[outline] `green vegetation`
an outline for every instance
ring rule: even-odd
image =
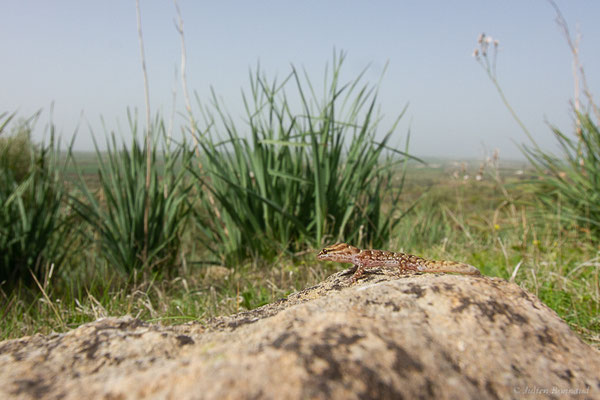
[[[34,166],[33,161],[35,154],[35,148],[30,138],[31,129],[31,125],[37,116],[34,116],[26,121],[19,121],[10,136],[6,137],[0,137],[0,151],[2,166],[4,171],[3,176],[14,181],[17,184],[22,183],[25,178],[31,171]],[[0,134],[4,134],[8,125],[15,116],[15,114],[8,115],[6,112],[0,115]]]
[[[473,165],[457,175],[458,167],[434,170],[429,168],[408,171],[407,188],[409,194],[420,181],[429,181],[431,188],[400,227],[397,241],[391,247],[435,258],[462,260],[479,267],[484,274],[511,280],[535,294],[546,304],[552,308],[578,332],[593,345],[600,346],[600,295],[597,242],[582,229],[573,229],[574,223],[566,224],[560,210],[555,208],[555,213],[540,213],[540,186],[535,178],[537,171],[524,163],[502,163],[506,167],[500,168],[498,160],[493,159],[483,164],[483,169]],[[473,179],[483,170],[480,181]]]
[[[568,224],[572,223],[573,228],[585,230],[591,233],[598,239],[600,232],[600,133],[590,114],[585,115],[577,113],[576,118],[580,125],[578,135],[572,138],[566,135],[556,128],[552,128],[552,132],[563,150],[562,156],[558,157],[543,151],[538,146],[526,147],[526,153],[531,163],[538,169],[540,199],[547,208],[561,215],[564,223]]]
[[[229,115],[221,109],[215,97],[213,105],[218,116],[218,124],[211,113],[206,116],[208,127],[201,136],[200,143],[205,160],[200,167],[192,169],[198,180],[198,193],[203,194],[198,211],[198,221],[208,248],[226,262],[239,261],[251,255],[265,257],[274,252],[302,250],[308,246],[318,247],[326,241],[347,240],[359,245],[382,246],[388,242],[403,214],[397,211],[403,184],[392,186],[392,178],[402,174],[396,166],[405,164],[410,156],[388,145],[396,124],[378,140],[379,118],[375,113],[377,89],[361,83],[361,76],[346,84],[340,84],[339,77],[344,54],[334,59],[331,77],[325,76],[324,98],[319,99],[310,80],[301,78],[295,68],[280,85],[275,81],[270,84],[258,71],[251,78],[251,98],[245,98],[248,126],[240,131]],[[285,91],[290,84],[296,88],[300,106],[295,110]],[[227,138],[222,138],[221,132],[226,132]]]
[[[36,116],[28,120],[19,122],[15,125],[12,136],[0,137],[0,281],[3,289],[10,289],[23,283],[28,284],[43,277],[45,268],[49,268],[52,264],[59,266],[67,254],[70,237],[69,217],[62,206],[66,193],[61,176],[61,171],[64,166],[59,165],[59,155],[52,132],[50,143],[37,149],[30,140],[31,127],[35,122]],[[0,134],[4,134],[7,127],[14,115],[0,114]]]
[[[0,186],[0,242],[3,267],[0,285],[1,338],[67,329],[102,316],[130,314],[144,319],[177,323],[258,307],[325,278],[341,266],[315,261],[315,250],[324,243],[344,240],[355,244],[408,252],[432,258],[466,261],[479,267],[484,274],[509,279],[535,293],[593,345],[600,345],[600,293],[596,235],[591,235],[592,204],[569,203],[542,179],[532,179],[542,172],[523,164],[501,166],[497,154],[480,165],[454,165],[447,161],[425,165],[389,144],[391,131],[379,133],[375,89],[360,83],[360,77],[345,85],[338,82],[342,58],[336,59],[322,99],[308,80],[302,80],[295,70],[280,84],[269,82],[257,72],[251,80],[251,97],[246,101],[248,126],[240,129],[215,101],[204,130],[194,129],[198,146],[167,143],[160,120],[153,123],[150,150],[138,142],[137,126],[132,119],[133,142],[119,149],[113,135],[107,153],[59,158],[54,141],[37,149],[25,140],[26,153],[7,143],[20,135],[2,138],[3,160],[0,179],[8,184]],[[598,131],[593,124],[584,128],[590,144],[584,152],[577,147],[577,157],[585,154],[583,165],[557,161],[550,176],[580,181],[597,176],[592,159],[598,156]],[[564,203],[590,216],[584,220],[564,212]],[[284,87],[295,84],[297,99],[289,102]],[[586,186],[579,196],[596,196],[596,186]],[[555,211],[540,215],[540,198]],[[12,117],[3,113],[1,127],[6,131]],[[73,169],[80,183],[63,185],[73,179]],[[14,153],[25,154],[23,164]],[[298,100],[301,110],[291,111]]]
[[[149,155],[147,148],[138,143],[137,125],[130,117],[130,123],[133,139],[129,148],[123,142],[123,149],[119,151],[114,134],[111,142],[107,142],[107,151],[105,159],[96,145],[98,159],[102,160],[98,165],[99,191],[93,192],[80,174],[79,188],[82,194],[72,196],[72,207],[91,228],[90,232],[99,242],[101,256],[113,267],[127,275],[137,270],[149,270],[168,274],[174,267],[181,244],[181,238],[190,206],[187,196],[191,186],[185,183],[183,166],[189,162],[189,154],[184,145],[172,152],[166,145],[163,149],[164,165],[157,164],[157,138],[165,138],[164,125],[155,122],[153,129],[161,135],[152,135],[153,146]],[[150,175],[146,175],[146,163],[149,156],[151,165]]]

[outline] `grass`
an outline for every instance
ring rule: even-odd
[[[538,175],[544,179],[540,184],[544,186],[540,199],[547,209],[558,211],[566,224],[572,223],[576,226],[589,232],[597,238],[600,237],[600,143],[600,131],[592,116],[588,114],[574,113],[579,125],[577,134],[574,138],[565,134],[555,127],[551,128],[557,143],[561,146],[562,154],[558,156],[544,152],[536,145],[525,147],[525,153],[531,162],[538,170]]]
[[[157,146],[161,137],[166,138],[164,127],[159,123],[154,124],[154,145],[151,152],[139,144],[136,124],[132,122],[130,127],[134,138],[128,147],[124,142],[120,150],[113,133],[112,141],[107,143],[106,157],[97,149],[97,157],[103,161],[98,164],[98,191],[89,186],[81,174],[78,187],[79,191],[71,196],[71,207],[91,229],[90,244],[98,238],[101,248],[100,253],[114,268],[123,273],[129,275],[136,269],[168,276],[178,257],[182,234],[190,208],[187,194],[192,186],[185,182],[185,169],[180,165],[187,163],[189,152],[185,150],[185,146],[179,146],[172,152],[168,147],[161,152],[164,156],[163,165],[159,165]],[[153,166],[148,177],[146,171],[146,162],[148,156]],[[147,213],[147,204],[151,205]]]
[[[198,168],[192,168],[200,200],[197,220],[206,246],[230,265],[251,256],[269,257],[277,251],[297,251],[309,245],[317,247],[325,242],[347,240],[359,245],[381,246],[386,243],[404,214],[396,212],[398,200],[402,193],[402,166],[412,157],[389,143],[402,113],[381,138],[376,135],[382,130],[378,113],[377,87],[363,82],[363,74],[344,84],[339,76],[345,56],[334,54],[331,72],[326,69],[323,94],[316,90],[311,80],[293,67],[288,77],[281,82],[267,80],[259,69],[250,75],[250,94],[243,94],[247,123],[238,125],[222,107],[213,92],[213,104],[205,114],[206,129],[196,130],[204,159]],[[392,176],[400,176],[399,184],[391,186]]]
[[[397,233],[387,247],[433,258],[460,260],[479,266],[484,274],[510,279],[540,297],[542,301],[556,311],[583,339],[600,348],[600,303],[597,247],[585,234],[562,224],[562,217],[549,215],[539,219],[533,193],[527,181],[532,170],[516,175],[524,166],[520,163],[501,168],[493,161],[484,165],[482,181],[475,180],[482,163],[467,163],[465,169],[446,161],[437,167],[409,164],[400,210],[411,207],[415,198],[421,198],[416,207],[402,220]],[[116,274],[104,261],[91,259],[89,254],[81,254],[75,262],[89,267],[67,269],[43,278],[40,288],[23,287],[9,295],[5,294],[0,304],[1,338],[13,338],[40,332],[63,331],[102,316],[129,314],[146,320],[167,323],[178,323],[232,313],[257,307],[314,284],[343,266],[331,263],[316,263],[313,249],[294,254],[282,252],[272,261],[257,258],[241,263],[234,269],[203,262],[211,256],[194,239],[197,233],[191,226],[182,239],[183,262],[170,280],[139,279],[132,284],[127,277]],[[511,278],[518,265],[518,272]]]
[[[475,165],[466,173],[471,177],[467,180],[451,178],[453,170],[439,170],[439,180],[410,217],[411,225],[406,225],[395,247],[434,258],[462,260],[479,267],[484,274],[511,280],[538,296],[543,302],[552,308],[575,330],[596,347],[600,347],[600,297],[598,251],[597,244],[584,232],[571,229],[572,224],[564,224],[561,214],[540,216],[538,211],[537,192],[532,190],[529,174],[534,174],[533,169],[526,170],[525,174],[515,175],[523,169],[518,165],[498,173],[496,164],[486,165],[483,181],[477,181],[473,179],[479,169]],[[409,181],[419,181],[419,174],[409,170]]]
[[[21,283],[38,284],[44,273],[43,269],[55,264],[59,265],[67,254],[71,237],[70,219],[62,206],[67,193],[63,184],[61,172],[64,168],[64,163],[60,163],[60,153],[52,130],[50,136],[50,143],[34,146],[30,138],[31,128],[37,118],[36,115],[29,120],[21,121],[14,125],[12,134],[0,137],[0,287],[10,290],[13,286]],[[13,115],[0,114],[0,135],[4,133]]]

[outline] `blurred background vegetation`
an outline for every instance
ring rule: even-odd
[[[522,148],[529,162],[501,161],[497,152],[482,160],[421,160],[409,154],[409,134],[396,133],[396,125],[381,127],[377,98],[378,86],[365,82],[362,74],[347,82],[339,81],[345,54],[337,52],[325,74],[325,91],[318,95],[310,79],[293,67],[283,81],[269,80],[258,67],[250,76],[250,93],[243,93],[246,123],[236,123],[214,93],[208,105],[198,104],[199,114],[192,116],[187,136],[194,141],[177,143],[170,138],[159,115],[144,129],[138,128],[137,115],[128,114],[133,141],[120,144],[114,132],[107,135],[107,150],[88,154],[62,151],[51,122],[48,127],[48,142],[35,144],[29,139],[40,114],[24,119],[9,113],[0,114],[0,310],[2,339],[40,332],[61,331],[102,316],[129,314],[152,321],[181,322],[258,307],[323,279],[341,266],[317,263],[313,254],[325,244],[343,240],[358,246],[408,252],[429,258],[462,260],[479,267],[484,274],[508,279],[537,294],[591,344],[600,346],[600,299],[598,242],[600,231],[600,137],[597,115],[582,109],[573,112],[577,123],[572,134],[550,129],[564,152],[553,156],[533,144]],[[402,142],[392,143],[392,137],[404,136]]]

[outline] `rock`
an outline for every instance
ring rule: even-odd
[[[350,286],[347,272],[336,273],[320,284],[258,309],[201,323],[172,326],[149,324],[129,317],[100,319],[63,334],[40,335],[0,342],[0,398],[49,399],[105,398],[110,399],[159,398],[188,399],[257,398],[278,399],[437,398],[474,399],[559,397],[600,398],[600,353],[586,344],[550,309],[518,286],[496,278],[430,274],[401,276],[389,271],[375,270],[361,278],[358,284]]]

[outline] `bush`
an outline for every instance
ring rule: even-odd
[[[35,147],[31,140],[31,130],[30,123],[33,119],[27,121],[22,121],[17,124],[13,130],[11,136],[5,137],[0,137],[0,153],[2,156],[2,167],[6,174],[11,173],[17,183],[21,183],[30,172],[35,151]],[[3,130],[8,124],[14,115],[6,117],[6,113],[0,115],[0,120],[6,118],[2,125]]]

